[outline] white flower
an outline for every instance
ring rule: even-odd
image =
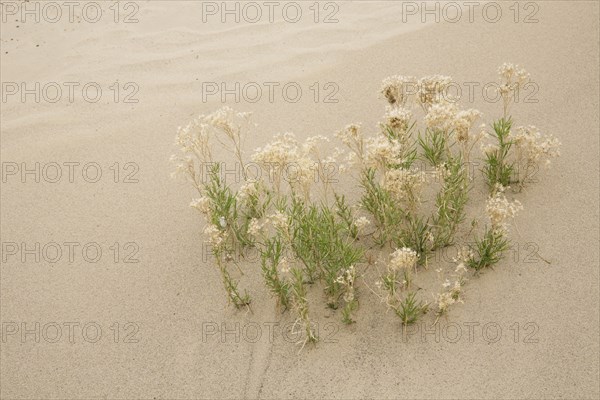
[[[240,187],[237,194],[238,199],[243,201],[255,196],[258,194],[258,185],[256,181],[249,181]]]
[[[529,126],[525,127],[521,126],[516,128],[516,134],[512,135],[512,138],[522,160],[521,161],[530,165],[539,163],[541,159],[545,158],[547,162],[551,158],[559,157],[560,153],[559,148],[561,144],[558,140],[548,135],[544,135],[534,126]]]
[[[361,129],[360,124],[349,124],[342,130],[336,133],[335,132],[335,137],[341,140],[344,144],[348,145],[362,138]]]
[[[208,236],[208,241],[214,248],[218,248],[225,240],[226,234],[222,231],[216,226],[211,224],[206,226],[204,230],[204,235]]]
[[[404,106],[410,98],[410,95],[415,93],[415,85],[416,81],[414,77],[395,75],[385,78],[382,82],[380,92],[386,99],[390,105],[397,106]]]
[[[414,250],[405,247],[395,250],[390,256],[390,261],[388,266],[392,271],[396,271],[404,269],[409,269],[415,266],[418,259],[417,254]]]
[[[366,141],[366,149],[365,166],[373,168],[378,168],[385,170],[391,164],[398,164],[402,161],[400,157],[402,150],[402,145],[397,141],[391,140],[383,135],[379,135],[374,138],[368,138]]]
[[[488,156],[491,156],[496,153],[499,149],[499,147],[495,144],[483,144],[482,142],[481,147],[481,149],[484,154]]]
[[[288,217],[286,214],[279,212],[281,211],[276,211],[276,212],[268,217],[268,219],[275,228],[282,231],[286,231],[288,228]]]
[[[210,198],[204,196],[196,199],[193,199],[191,203],[190,202],[190,207],[198,209],[198,210],[204,214],[209,214],[210,212]]]
[[[305,142],[302,147],[303,147],[303,152],[307,154],[313,151],[318,148],[320,142],[329,142],[329,138],[325,137],[321,135],[316,135],[318,136],[313,136],[306,139]]]
[[[498,72],[500,79],[500,83],[498,89],[497,89],[502,98],[503,102],[505,117],[511,101],[513,100],[518,92],[529,80],[529,74],[523,69],[516,65],[509,63],[504,63],[499,67]]]
[[[275,182],[276,188],[279,188],[279,183],[284,172],[288,167],[288,165],[296,163],[300,157],[300,151],[296,140],[294,134],[289,133],[275,135],[272,142],[261,148],[257,148],[251,158],[255,162],[259,164],[267,173],[272,182]]]
[[[523,207],[518,200],[511,202],[509,202],[504,194],[501,190],[497,190],[495,195],[489,198],[486,204],[486,211],[491,222],[493,230],[504,232],[507,232],[507,220],[514,217]]]
[[[447,90],[452,80],[450,76],[435,75],[431,76],[427,76],[420,79],[417,83],[417,100],[425,110],[429,109],[432,105],[447,100],[451,100],[447,96]]]
[[[476,120],[482,116],[482,113],[477,110],[473,109],[469,109],[467,110],[459,111],[455,116],[453,123],[454,134],[457,141],[466,143],[470,141],[470,131],[472,127]]]
[[[449,292],[445,291],[443,292],[438,294],[438,300],[437,298],[438,306],[438,313],[441,314],[447,312],[448,308],[456,302],[456,300],[451,296],[453,295]]]
[[[498,72],[503,87],[507,90],[514,90],[518,87],[522,86],[529,81],[530,76],[525,69],[521,68],[517,65],[510,63],[504,63],[498,68]]]
[[[349,267],[343,270],[340,275],[336,278],[336,282],[344,287],[344,299],[347,303],[353,301],[355,297],[354,292],[354,285],[356,277],[356,273],[354,265],[350,265]]]
[[[249,223],[248,228],[248,232],[251,236],[256,237],[260,236],[262,232],[265,223],[261,223],[258,219],[254,218],[252,218]]]
[[[391,107],[387,106],[386,109],[385,120],[385,124],[394,130],[401,131],[406,131],[410,126],[410,122],[412,118],[412,113],[410,110],[403,107]]]
[[[455,104],[443,101],[431,105],[425,117],[426,126],[431,129],[437,129],[443,131],[449,131],[454,128],[456,120],[457,108]]]
[[[410,169],[399,168],[397,169],[390,169],[386,171],[384,188],[392,194],[399,200],[417,201],[419,192],[423,183],[427,182],[427,176],[426,172]]]

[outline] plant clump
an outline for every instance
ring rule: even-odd
[[[349,124],[334,135],[346,149],[330,148],[330,138],[320,135],[301,140],[291,133],[278,134],[247,158],[243,141],[255,126],[249,113],[239,113],[227,107],[199,117],[178,130],[176,143],[180,151],[173,159],[178,173],[190,182],[199,195],[190,205],[205,219],[204,234],[219,272],[228,301],[238,308],[250,307],[251,299],[246,289],[240,288],[243,275],[258,273],[281,312],[291,312],[304,338],[302,344],[316,342],[318,338],[309,306],[310,296],[320,296],[322,303],[347,324],[355,323],[362,295],[375,275],[375,290],[371,290],[398,318],[403,328],[416,322],[431,310],[439,317],[447,314],[452,305],[463,301],[464,288],[470,277],[500,263],[510,246],[509,227],[511,221],[523,207],[518,199],[508,200],[509,191],[515,195],[531,182],[531,174],[559,154],[560,142],[531,125],[515,126],[510,112],[517,92],[530,79],[526,71],[512,63],[500,66],[498,90],[502,100],[502,115],[491,122],[491,131],[482,123],[484,115],[476,109],[463,109],[447,94],[452,78],[440,75],[417,78],[395,75],[382,82],[381,95],[388,103],[382,119],[373,132],[368,132],[358,123]],[[415,283],[437,258],[433,256],[450,247],[458,248],[457,267],[445,272],[445,267],[436,265],[443,289],[433,294],[434,302],[426,301],[426,291]],[[479,164],[489,195],[484,204],[473,204],[470,192],[479,185],[471,171]],[[482,224],[465,222],[468,206],[487,215]],[[256,249],[260,257],[256,267],[244,265],[244,249]],[[233,183],[226,180],[233,165],[240,178]],[[380,262],[372,262],[373,254],[386,265],[383,272],[377,270]],[[229,151],[224,161],[215,156]],[[352,185],[360,190],[343,192]],[[339,184],[342,178],[349,179],[349,184]],[[458,240],[470,242],[462,247]]]

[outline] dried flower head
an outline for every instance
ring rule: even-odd
[[[455,120],[457,113],[457,109],[456,104],[444,101],[432,104],[428,109],[428,111],[425,117],[425,123],[428,128],[448,132],[452,130],[455,126]]]
[[[517,65],[510,63],[504,63],[498,68],[498,72],[500,79],[500,83],[498,89],[498,91],[503,101],[504,115],[507,118],[510,103],[529,80],[529,74],[522,68]]]
[[[205,227],[203,234],[208,238],[209,244],[215,249],[219,249],[225,242],[227,236],[226,232],[215,225],[210,224]]]
[[[560,152],[559,148],[561,144],[557,139],[549,135],[544,135],[534,126],[521,126],[516,128],[516,133],[511,135],[518,152],[519,163],[527,165],[533,165],[537,164],[544,158],[547,164],[550,162],[550,158],[554,158],[560,156]]]
[[[470,132],[476,120],[482,116],[482,113],[477,110],[473,109],[470,109],[457,112],[453,124],[454,132],[456,140],[463,143],[468,143],[471,139]]]
[[[261,222],[256,218],[252,218],[249,223],[248,228],[248,233],[252,236],[256,238],[260,236],[263,232],[265,224],[265,222]]]
[[[413,268],[416,264],[418,257],[417,252],[407,247],[403,247],[396,250],[390,255],[390,261],[388,265],[389,269],[393,271],[398,271],[404,269],[409,269]]]
[[[341,271],[340,275],[336,278],[336,282],[342,285],[344,289],[344,301],[349,302],[353,301],[355,297],[354,288],[356,277],[356,271],[354,265],[350,265],[349,267]]]
[[[401,107],[396,108],[388,107],[386,110],[385,119],[385,123],[391,128],[395,130],[406,131],[409,127],[412,116],[412,112],[408,109]]]
[[[504,188],[499,185],[494,195],[489,198],[486,204],[486,211],[491,222],[492,230],[502,232],[508,231],[507,220],[515,217],[518,212],[524,208],[518,200],[514,200],[513,202],[509,202],[503,192]]]
[[[410,169],[398,168],[396,169],[390,169],[385,172],[384,188],[392,194],[397,200],[406,200],[413,203],[418,202],[420,191],[422,186],[427,180],[427,173],[416,169]]]
[[[190,203],[190,207],[198,209],[201,213],[208,215],[210,213],[211,209],[210,204],[210,200],[208,197],[202,196],[202,197],[191,200],[193,201]]]
[[[422,107],[426,111],[434,104],[441,102],[445,100],[449,100],[447,90],[452,81],[451,76],[433,75],[431,76],[426,76],[418,80],[417,85],[417,100]]]
[[[276,212],[268,217],[268,220],[272,225],[275,229],[282,231],[287,231],[289,224],[289,219],[287,215],[279,211],[276,211]]]
[[[237,193],[237,199],[241,201],[245,201],[251,198],[256,197],[259,193],[258,181],[251,180],[243,184],[240,188]]]
[[[390,105],[398,107],[406,105],[412,93],[413,95],[415,91],[414,89],[416,81],[414,77],[395,75],[385,78],[382,82],[380,92],[386,99]]]
[[[398,140],[391,139],[381,134],[374,137],[368,138],[366,141],[366,153],[364,163],[366,167],[378,169],[384,172],[391,165],[396,165],[401,163],[402,161],[401,155],[403,150],[402,145]]]

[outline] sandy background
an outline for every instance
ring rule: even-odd
[[[66,254],[56,263],[3,253],[1,272],[1,397],[6,399],[151,398],[599,398],[599,183],[598,110],[599,78],[598,3],[538,1],[537,23],[515,23],[511,3],[502,3],[503,17],[496,23],[489,23],[477,11],[471,24],[466,13],[460,22],[421,23],[420,13],[402,21],[402,2],[338,2],[337,23],[313,23],[308,3],[301,3],[305,15],[300,22],[221,23],[216,15],[203,24],[201,1],[139,2],[135,24],[114,23],[111,2],[103,2],[104,17],[97,23],[63,17],[59,23],[20,21],[10,15],[1,28],[1,82],[81,82],[96,82],[104,89],[99,103],[86,102],[78,89],[71,104],[64,96],[56,103],[12,96],[2,101],[1,158],[3,163],[80,163],[70,184],[65,166],[60,183],[8,175],[2,184],[1,227],[2,243],[79,243],[72,264]],[[289,316],[279,316],[258,280],[248,283],[254,297],[254,315],[226,307],[218,271],[203,259],[200,216],[188,207],[193,189],[170,178],[175,127],[222,105],[219,98],[202,101],[202,82],[298,82],[304,93],[297,103],[286,102],[278,91],[272,104],[264,94],[258,103],[227,101],[238,110],[253,111],[259,127],[246,144],[252,149],[277,132],[293,131],[300,137],[318,134],[329,135],[353,120],[372,126],[383,113],[384,102],[376,96],[382,78],[392,74],[421,75],[440,73],[450,75],[458,82],[493,82],[497,66],[506,60],[525,66],[539,88],[534,101],[521,104],[514,114],[519,123],[532,123],[562,140],[562,158],[520,197],[525,207],[511,236],[519,253],[466,286],[466,303],[453,308],[441,327],[458,324],[463,332],[453,344],[454,330],[422,335],[422,330],[403,341],[397,320],[364,290],[357,324],[347,328],[317,309],[323,342],[301,352],[276,326],[273,342],[266,331],[270,322],[288,323]],[[461,105],[481,109],[489,119],[498,116],[500,106],[485,100],[479,88],[471,102],[464,97]],[[91,161],[100,164],[103,175],[96,184],[84,181],[80,166]],[[104,252],[97,263],[87,262],[80,253],[83,244],[97,242]],[[240,339],[233,334],[203,336],[203,326],[233,329],[239,323]],[[337,84],[336,103],[324,103],[324,83]],[[127,82],[136,83],[138,103],[124,103]],[[531,242],[551,264],[527,256]],[[500,339],[492,343],[496,331],[481,328],[491,322],[503,329]],[[316,103],[309,87],[317,81],[323,91]],[[116,103],[109,87],[118,81],[122,91]],[[125,256],[135,250],[137,244],[136,263],[124,263]],[[262,336],[253,344],[255,323],[262,327]],[[39,332],[20,337],[22,325]],[[110,247],[119,242],[118,264]],[[72,339],[65,323],[76,323]],[[53,344],[56,324],[63,335]],[[126,173],[133,173],[134,183],[124,183]],[[112,166],[119,162],[117,184]],[[521,9],[520,20],[533,10]]]

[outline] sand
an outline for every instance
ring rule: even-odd
[[[599,146],[599,76],[598,3],[536,1],[537,9],[520,7],[519,22],[536,9],[535,23],[515,23],[511,3],[500,2],[504,15],[493,24],[476,11],[472,24],[464,8],[461,21],[425,19],[400,2],[338,2],[337,23],[321,22],[334,9],[321,9],[317,25],[309,3],[300,3],[304,13],[298,24],[284,21],[279,13],[272,24],[265,15],[260,22],[221,22],[218,14],[203,22],[201,1],[140,2],[128,9],[121,3],[120,20],[133,11],[139,23],[115,23],[113,2],[103,2],[100,22],[88,23],[76,7],[73,22],[65,14],[58,22],[22,20],[20,14],[8,16],[1,29],[1,70],[4,94],[13,89],[6,82],[26,82],[29,89],[55,82],[64,89],[56,103],[52,84],[36,103],[34,96],[9,95],[1,102],[2,222],[0,396],[7,399],[298,398],[486,398],[599,398]],[[190,187],[169,177],[176,127],[223,104],[217,94],[203,99],[203,83],[220,82],[298,84],[304,92],[295,104],[276,89],[272,103],[265,92],[257,102],[242,95],[238,104],[230,94],[225,103],[242,111],[253,111],[259,127],[245,143],[250,150],[278,132],[293,131],[300,137],[331,134],[351,121],[373,126],[383,113],[384,102],[376,96],[382,78],[392,74],[421,75],[437,73],[450,75],[458,82],[494,82],[496,68],[505,60],[526,66],[539,90],[514,111],[519,123],[534,124],[562,140],[562,157],[519,197],[525,206],[510,237],[519,251],[466,286],[464,304],[457,305],[435,331],[428,325],[418,325],[403,337],[398,321],[364,287],[356,324],[346,328],[324,310],[316,309],[322,341],[314,348],[299,349],[287,333],[291,317],[279,315],[257,277],[246,282],[254,297],[253,314],[227,307],[218,272],[203,256],[201,218],[187,205],[194,194]],[[486,101],[479,88],[471,102],[464,96],[462,106],[479,108],[489,119],[499,114],[499,104]],[[90,100],[94,86],[103,88],[99,102],[86,101],[80,88],[91,81]],[[70,102],[65,82],[79,83]],[[35,169],[38,162],[40,170],[21,177],[21,168]],[[527,256],[535,250],[551,264]],[[314,102],[314,83],[321,89]],[[333,93],[337,103],[324,102]],[[57,164],[63,176],[56,179]]]

